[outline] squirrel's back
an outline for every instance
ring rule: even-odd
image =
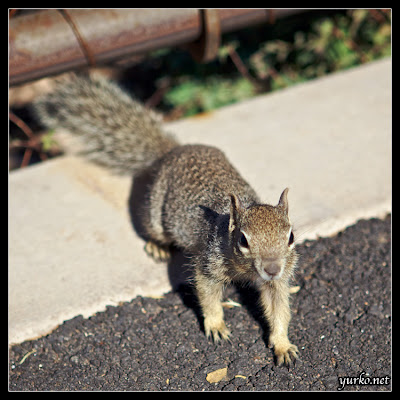
[[[232,165],[222,151],[212,146],[195,144],[193,145],[183,145],[175,148],[163,156],[153,167],[147,207],[151,211],[147,225],[150,229],[152,237],[164,242],[165,238],[179,247],[190,251],[206,249],[209,240],[208,235],[211,231],[217,217],[223,215],[227,217],[230,211],[230,193],[235,193],[246,207],[259,203],[259,199],[255,192]]]
[[[83,143],[88,156],[94,161],[121,173],[132,173],[148,166],[163,155],[178,145],[177,141],[169,134],[163,131],[161,127],[161,116],[134,100],[116,84],[102,77],[91,77],[80,75],[74,75],[70,78],[58,84],[55,91],[40,98],[35,102],[34,108],[40,119],[48,128],[61,127],[75,134],[84,135]]]

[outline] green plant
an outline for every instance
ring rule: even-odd
[[[248,80],[243,78],[231,79],[216,75],[208,77],[202,80],[192,79],[185,77],[180,80],[177,85],[173,86],[165,95],[165,101],[180,109],[185,117],[202,112],[206,112],[214,109],[246,98],[251,97],[255,94],[255,88]]]
[[[340,70],[349,68],[382,57],[391,55],[391,11],[358,9],[331,13],[327,15],[320,14],[314,19],[310,18],[309,23],[305,23],[299,28],[294,22],[291,30],[290,22],[279,26],[278,21],[273,28],[265,28],[268,32],[268,37],[261,42],[258,35],[237,33],[227,40],[220,49],[218,60],[210,64],[191,67],[187,60],[182,64],[181,75],[177,77],[174,72],[163,101],[164,105],[180,110],[179,115],[188,116],[242,100],[266,90],[274,90]],[[177,57],[172,64],[176,65]]]

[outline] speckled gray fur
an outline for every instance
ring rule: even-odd
[[[139,193],[132,195],[132,204],[140,218],[138,233],[147,240],[146,251],[155,258],[166,259],[169,247],[174,245],[190,255],[195,274],[194,282],[204,318],[204,332],[216,341],[229,338],[230,332],[224,322],[221,302],[225,286],[231,282],[239,280],[253,283],[260,293],[260,302],[270,326],[270,342],[273,346],[278,364],[289,364],[297,357],[298,349],[288,341],[288,327],[290,319],[289,296],[289,282],[297,262],[292,226],[288,214],[287,188],[283,191],[276,206],[262,204],[254,191],[227,159],[221,150],[211,146],[199,145],[181,145],[169,134],[162,130],[160,116],[131,98],[115,84],[103,78],[90,78],[83,76],[73,76],[70,80],[60,83],[54,92],[39,99],[35,105],[35,110],[42,121],[50,127],[60,126],[82,136],[89,158],[118,172],[134,174],[134,187],[140,187]]]

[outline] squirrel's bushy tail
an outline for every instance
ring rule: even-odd
[[[152,111],[147,109],[141,104],[133,99],[116,84],[104,78],[79,75],[73,75],[70,79],[60,82],[54,91],[36,100],[33,107],[41,122],[50,128],[61,127],[72,133],[82,135],[84,147],[89,158],[120,173],[132,173],[145,167],[178,145],[178,142],[161,128],[161,116]]]

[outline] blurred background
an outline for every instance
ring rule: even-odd
[[[10,108],[9,169],[13,170],[63,154],[63,148],[50,131],[45,131],[30,112],[29,105],[36,96],[52,89],[55,77],[73,71],[89,70],[104,74],[118,81],[123,87],[147,106],[158,110],[163,114],[165,122],[209,112],[217,108],[368,62],[391,55],[391,9],[326,10],[286,9],[264,10],[260,9],[210,10],[185,9],[73,10],[55,10],[9,9],[9,104]]]

